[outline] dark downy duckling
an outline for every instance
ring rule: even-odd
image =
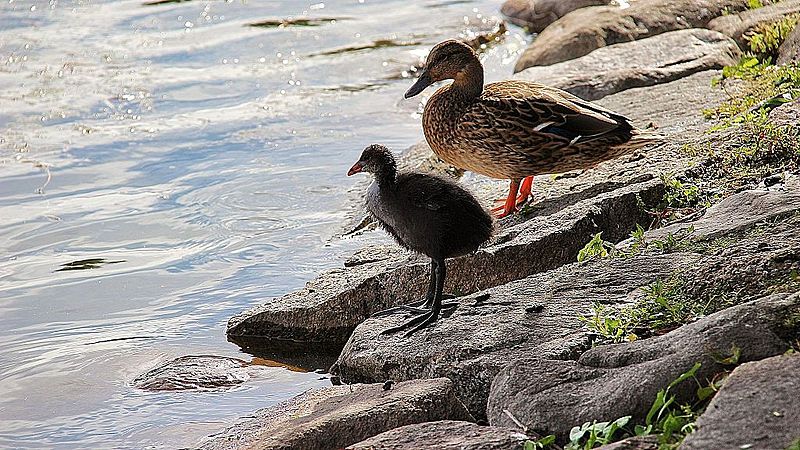
[[[449,164],[494,178],[511,179],[510,189],[499,217],[508,215],[529,198],[534,175],[590,168],[601,162],[629,153],[661,137],[635,129],[628,118],[559,89],[523,80],[510,80],[484,85],[483,65],[469,46],[456,40],[449,40],[436,45],[427,57],[425,68],[415,83],[405,94],[405,98],[413,97],[435,82],[452,79],[452,83],[441,88],[427,101],[423,115],[423,126],[426,139],[435,153]]]
[[[366,205],[368,210],[388,233],[402,246],[431,258],[430,284],[424,301],[414,306],[422,306],[423,310],[412,307],[404,308],[422,313],[400,326],[383,331],[389,333],[413,327],[406,336],[435,322],[442,308],[443,289],[446,272],[445,259],[472,253],[492,235],[494,224],[491,216],[471,193],[452,181],[436,176],[414,172],[398,173],[393,155],[385,146],[375,144],[367,147],[349,171],[348,176],[361,172],[373,173],[375,180],[367,190]]]

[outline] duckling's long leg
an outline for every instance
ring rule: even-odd
[[[531,195],[532,191],[532,185],[534,180],[534,176],[528,176],[523,179],[520,188],[519,195],[516,199],[516,206],[519,207],[523,205],[528,199]]]
[[[415,332],[437,321],[439,314],[442,309],[442,294],[446,270],[444,260],[436,261],[436,276],[435,295],[433,299],[431,310],[414,318],[399,326],[390,328],[380,334],[389,334],[406,329],[410,327],[414,327],[405,334],[406,338]]]
[[[417,302],[393,307],[375,313],[370,317],[380,317],[392,314],[398,311],[406,311],[419,314],[427,313],[431,308],[435,294],[436,286],[436,271],[438,263],[432,258],[430,269],[430,278],[428,290],[424,299]],[[458,303],[455,302],[443,304],[443,309],[450,309],[455,307]],[[454,294],[442,294],[442,299],[449,299],[456,298]]]
[[[491,212],[496,213],[501,210],[503,211],[495,216],[498,218],[503,218],[516,211],[517,199],[517,194],[519,190],[520,184],[520,179],[512,179],[510,184],[509,193],[506,199],[505,204],[501,207],[493,208]]]
[[[427,312],[433,300],[435,294],[436,274],[436,263],[432,258],[431,262],[429,286],[425,297],[423,300],[405,305],[401,305],[393,307],[375,313],[370,317],[380,317],[392,314],[398,311],[408,311],[421,314]]]

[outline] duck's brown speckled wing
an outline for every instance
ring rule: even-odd
[[[461,116],[456,128],[456,134],[466,141],[479,142],[485,147],[496,147],[498,151],[519,153],[523,155],[539,157],[544,152],[570,146],[579,146],[615,132],[629,133],[632,128],[626,118],[560,90],[529,82],[513,80],[486,85],[480,98]]]

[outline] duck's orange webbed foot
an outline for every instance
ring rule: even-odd
[[[520,184],[520,180],[511,180],[510,188],[509,193],[503,205],[492,209],[492,213],[494,213],[496,218],[502,218],[507,216],[518,210],[517,209],[517,194],[519,190]]]
[[[530,197],[531,197],[533,180],[535,178],[532,176],[528,176],[523,179],[520,187],[519,194],[516,199],[516,207],[520,207],[527,202]]]

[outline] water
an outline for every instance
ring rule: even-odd
[[[320,374],[280,366],[264,369],[265,375],[238,388],[218,391],[153,393],[131,388],[131,379],[160,362],[186,354],[212,354],[254,359],[225,340],[226,319],[264,299],[298,288],[322,269],[336,266],[359,245],[386,239],[380,232],[347,241],[336,238],[346,217],[346,191],[354,182],[343,175],[367,143],[380,142],[399,150],[421,139],[418,99],[401,100],[411,81],[400,76],[437,41],[467,33],[496,12],[499,1],[426,0],[421,2],[356,0],[312,4],[294,1],[185,1],[146,5],[139,1],[4,1],[0,6],[0,448],[171,448],[190,446],[250,412],[330,381]],[[513,28],[505,42],[486,51],[490,80],[507,78],[525,39]],[[320,19],[293,23],[284,20],[297,17]]]

